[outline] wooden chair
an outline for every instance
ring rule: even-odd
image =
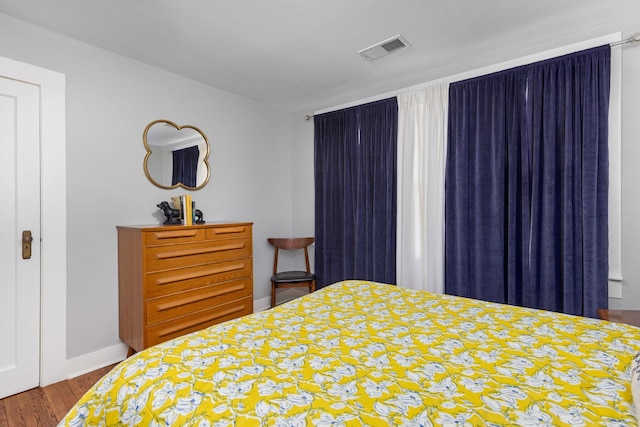
[[[315,291],[316,277],[310,270],[310,266],[308,252],[308,248],[315,240],[314,236],[304,238],[267,238],[268,241],[275,249],[273,271],[271,278],[271,307],[276,307],[276,288],[294,288],[307,287],[310,293]],[[284,271],[278,272],[278,256],[280,250],[297,251],[296,250],[304,250],[306,266],[306,271]]]

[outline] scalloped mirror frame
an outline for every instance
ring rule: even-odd
[[[172,189],[181,187],[190,190],[198,190],[204,187],[208,182],[210,178],[210,166],[208,160],[210,149],[208,138],[199,128],[191,125],[185,125],[181,126],[171,121],[164,119],[159,119],[149,123],[144,130],[143,135],[143,142],[146,152],[143,162],[144,173],[151,183],[160,188],[167,189]],[[206,168],[206,176],[201,184],[194,187],[187,186],[180,182],[174,185],[165,185],[159,182],[151,176],[148,166],[148,161],[153,151],[152,150],[147,139],[149,130],[156,124],[167,124],[175,128],[177,133],[178,132],[183,129],[192,129],[202,136],[204,140],[206,148],[203,158],[203,162]]]

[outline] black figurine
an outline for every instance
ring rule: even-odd
[[[164,214],[167,219],[165,220],[164,224],[168,224],[172,225],[177,224],[181,224],[180,211],[179,209],[175,209],[171,207],[167,201],[164,201],[156,206],[162,210],[163,210]]]
[[[205,222],[203,218],[203,214],[201,210],[197,209],[195,209],[195,224],[204,224]]]

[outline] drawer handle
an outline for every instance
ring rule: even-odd
[[[156,259],[162,259],[175,258],[187,256],[198,255],[212,253],[235,250],[241,249],[245,249],[245,244],[229,244],[229,245],[207,248],[199,248],[173,251],[169,252],[163,252],[156,255]]]
[[[233,307],[219,312],[213,313],[211,315],[188,322],[184,322],[173,326],[160,329],[158,334],[160,338],[161,337],[172,334],[179,331],[213,320],[238,312],[245,310],[246,306],[245,304],[241,304],[243,305]]]
[[[241,233],[245,231],[246,227],[229,227],[227,228],[222,228],[213,230],[215,234],[224,234],[237,233]]]
[[[166,231],[154,233],[154,237],[158,239],[165,239],[185,237],[195,237],[197,234],[197,230],[178,230],[174,231]]]
[[[225,289],[218,289],[207,292],[202,293],[198,295],[186,298],[183,298],[162,304],[157,306],[157,311],[160,312],[196,302],[203,300],[238,291],[245,289],[245,284],[239,284]]]
[[[214,268],[201,269],[196,272],[188,273],[184,273],[158,279],[156,281],[157,285],[162,285],[169,284],[174,282],[192,279],[202,277],[209,275],[241,270],[247,265],[243,262],[221,267],[212,267]]]

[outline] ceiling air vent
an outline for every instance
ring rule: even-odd
[[[398,35],[389,39],[385,40],[367,48],[360,50],[358,53],[362,56],[369,61],[372,61],[388,55],[391,53],[411,45],[402,36]]]

